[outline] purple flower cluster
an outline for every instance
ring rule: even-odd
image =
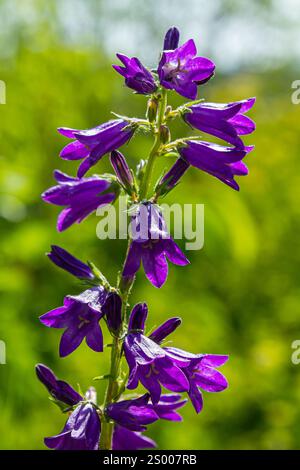
[[[90,129],[84,130],[63,127],[58,129],[63,136],[73,140],[61,150],[60,157],[67,160],[81,160],[76,176],[70,176],[57,170],[53,173],[57,183],[42,194],[43,201],[62,207],[57,223],[57,231],[62,232],[74,224],[81,222],[99,207],[114,203],[122,192],[127,195],[127,207],[130,220],[130,236],[125,260],[116,285],[112,287],[105,277],[92,262],[85,263],[61,247],[53,244],[47,256],[55,265],[77,278],[84,286],[78,295],[66,295],[61,306],[42,314],[39,321],[48,328],[63,329],[58,353],[63,358],[74,352],[85,339],[87,346],[95,352],[102,352],[104,348],[102,328],[106,325],[106,333],[110,335],[111,359],[110,372],[97,378],[108,381],[104,402],[98,406],[96,389],[91,389],[84,395],[57,377],[46,365],[36,365],[36,375],[48,391],[52,400],[68,416],[60,434],[45,438],[46,447],[59,450],[96,450],[100,449],[131,450],[156,447],[156,443],[143,434],[151,424],[159,420],[182,421],[178,410],[190,399],[197,414],[203,409],[203,392],[221,392],[228,387],[227,379],[218,370],[228,359],[228,355],[196,354],[166,344],[164,340],[182,324],[179,317],[169,318],[149,334],[144,333],[148,310],[147,303],[137,303],[128,314],[129,296],[137,273],[142,265],[147,278],[156,289],[162,287],[168,277],[168,262],[180,266],[190,264],[188,259],[170,235],[159,200],[178,185],[187,171],[192,166],[212,175],[234,189],[240,189],[234,177],[248,174],[248,170],[242,159],[254,148],[244,145],[241,136],[253,133],[255,123],[246,114],[254,104],[254,98],[223,104],[209,103],[197,100],[173,110],[167,103],[167,95],[171,89],[186,98],[195,100],[200,85],[205,83],[214,75],[215,65],[210,59],[198,56],[195,44],[192,39],[179,46],[180,32],[174,27],[167,31],[158,65],[154,70],[148,70],[137,57],[129,58],[122,54],[116,54],[122,65],[112,66],[125,80],[125,85],[137,93],[148,96],[146,119],[120,117]],[[141,160],[136,172],[129,166],[126,158],[118,149],[130,140],[139,128],[152,134],[154,141],[148,160]],[[182,118],[186,124],[226,143],[207,142],[196,137],[172,140],[168,121],[177,117]],[[149,195],[153,165],[156,157],[175,154],[176,162],[160,178]],[[110,153],[110,161],[114,174],[84,176],[106,153]],[[144,393],[126,396],[126,390],[135,390],[140,384],[145,388]],[[122,370],[125,362],[128,371]]]

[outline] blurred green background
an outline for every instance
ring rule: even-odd
[[[75,175],[76,165],[57,158],[66,140],[55,132],[58,126],[88,128],[108,120],[111,112],[144,116],[145,97],[132,95],[112,68],[114,50],[140,56],[147,65],[155,66],[165,30],[174,23],[182,30],[183,40],[195,36],[200,55],[208,54],[217,64],[216,77],[199,90],[207,100],[225,102],[256,96],[257,103],[249,115],[257,122],[257,131],[245,140],[256,145],[246,161],[250,169],[249,177],[239,179],[241,191],[237,193],[206,174],[191,169],[184,181],[167,199],[172,202],[205,204],[205,244],[203,250],[187,252],[192,264],[185,268],[171,266],[168,282],[158,291],[139,272],[131,302],[147,300],[150,309],[149,328],[171,315],[182,315],[183,325],[173,336],[173,344],[195,352],[228,353],[231,359],[223,369],[231,388],[220,394],[205,394],[203,411],[198,417],[189,403],[183,410],[183,424],[160,422],[149,427],[148,435],[155,437],[160,449],[295,449],[300,447],[300,367],[291,363],[291,342],[300,337],[299,235],[300,219],[299,107],[291,103],[291,83],[299,77],[299,4],[295,1],[238,1],[228,0],[179,2],[162,0],[154,6],[153,2],[73,0],[52,1],[32,0],[1,0],[0,5],[1,26],[0,41],[0,77],[7,85],[7,104],[0,106],[0,202],[1,260],[0,279],[1,301],[0,339],[6,342],[8,364],[0,366],[0,449],[43,449],[43,437],[59,432],[65,419],[47,399],[47,393],[35,377],[34,364],[44,362],[54,369],[58,376],[87,389],[92,377],[107,372],[109,351],[98,355],[83,345],[63,361],[58,358],[60,331],[50,330],[39,324],[38,315],[62,304],[63,295],[79,293],[82,287],[69,275],[53,267],[44,254],[52,243],[59,244],[84,260],[93,259],[113,283],[126,248],[126,241],[99,241],[95,232],[98,220],[95,215],[59,235],[55,228],[58,209],[42,202],[39,194],[53,183],[52,174],[55,167]],[[132,166],[147,155],[151,141],[140,134],[123,150]],[[188,128],[181,123],[173,126],[174,137],[189,133]],[[99,172],[109,171],[108,158],[104,158],[97,168]],[[171,103],[175,105],[184,101],[172,94]],[[97,385],[100,400],[103,393],[103,383]]]

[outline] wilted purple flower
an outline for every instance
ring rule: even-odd
[[[118,179],[121,184],[127,191],[127,192],[131,193],[133,186],[133,178],[132,173],[127,163],[125,158],[121,153],[117,151],[113,151],[111,154],[110,160],[115,172]]]
[[[123,276],[133,276],[138,270],[142,261],[146,276],[155,287],[161,287],[164,283],[168,274],[168,264],[166,258],[174,264],[183,266],[189,264],[188,260],[168,233],[160,208],[148,201],[137,206],[131,222],[131,234],[132,240],[123,271]]]
[[[171,27],[167,32],[165,36],[164,41],[163,49],[164,51],[169,50],[173,50],[177,48],[179,43],[180,34],[179,30],[175,27]]]
[[[114,432],[113,430],[112,449],[115,450],[133,450],[148,449],[157,447],[157,444],[151,439],[145,436],[141,433],[132,431],[119,425],[115,425]]]
[[[187,161],[182,158],[178,158],[174,164],[171,168],[161,179],[156,186],[155,190],[156,194],[163,195],[167,194],[168,192],[176,186],[181,178],[188,169],[190,165]]]
[[[182,400],[181,394],[165,394],[161,396],[159,402],[155,405],[153,405],[154,410],[161,420],[162,419],[173,421],[182,421],[182,417],[175,411],[185,405],[188,400],[186,399]]]
[[[103,349],[103,341],[102,332],[98,321],[103,317],[102,306],[104,304],[107,294],[104,288],[100,286],[85,291],[79,295],[75,296],[66,296],[64,300],[64,305],[48,312],[40,317],[40,321],[48,327],[55,328],[66,328],[62,336],[60,343],[60,356],[64,357],[70,354],[80,345],[85,337],[87,345],[96,352],[101,352]]]
[[[51,245],[51,251],[47,255],[50,260],[59,267],[67,271],[80,279],[93,279],[94,275],[90,267],[72,255],[64,249],[56,245]]]
[[[78,168],[78,177],[84,176],[86,172],[100,160],[105,154],[114,150],[120,147],[128,141],[132,136],[136,127],[131,123],[122,119],[118,119],[114,120],[111,120],[94,128],[86,130],[80,130],[62,127],[57,130],[64,136],[75,140],[64,147],[60,154],[61,158],[69,160],[85,159]]]
[[[45,191],[42,195],[43,201],[60,206],[66,206],[59,215],[57,223],[57,227],[58,231],[62,231],[66,229],[76,222],[79,223],[100,206],[111,203],[116,199],[118,189],[116,185],[107,179],[104,179],[97,176],[93,176],[88,178],[81,178],[71,177],[57,170],[56,169],[54,176],[58,184]]]
[[[241,160],[254,148],[250,146],[241,148],[235,147],[226,147],[216,144],[203,141],[195,141],[191,140],[186,142],[187,146],[181,147],[179,150],[180,155],[190,164],[214,176],[234,189],[239,191],[239,187],[234,178],[235,175],[243,176],[248,174],[248,168]]]
[[[241,147],[243,146],[243,142],[239,136],[252,133],[255,129],[255,123],[248,117],[244,115],[255,103],[255,98],[250,98],[240,101],[226,104],[206,103],[202,103],[191,106],[185,114],[184,112],[184,118],[186,122],[195,128],[224,140],[231,144]]]
[[[110,292],[107,296],[106,300],[102,308],[102,312],[105,314],[107,322],[109,329],[115,333],[118,332],[121,325],[122,317],[121,319],[122,313],[122,300],[120,296],[115,292]]]
[[[44,442],[48,448],[58,450],[98,450],[99,441],[101,429],[101,423],[96,409],[91,403],[87,403],[78,406],[69,417],[63,429],[60,434],[51,437],[45,438]]]
[[[226,379],[216,368],[222,366],[228,359],[227,355],[200,354],[196,355],[176,348],[171,347],[164,349],[173,360],[183,360],[190,361],[190,364],[182,369],[188,380],[190,385],[188,393],[194,407],[197,413],[201,412],[203,405],[203,399],[201,391],[199,389],[209,392],[219,392],[224,390],[228,387],[228,383]]]
[[[190,99],[195,99],[197,95],[197,86],[200,84],[205,82],[211,78],[214,72],[215,66],[212,61],[204,57],[196,57],[197,51],[194,41],[191,39],[173,51],[164,51],[161,58],[158,68],[158,73],[161,84],[168,89],[173,89],[183,96]]]
[[[42,364],[37,364],[35,368],[38,379],[40,380],[47,389],[52,397],[59,401],[71,406],[75,405],[83,399],[80,394],[73,389],[67,382],[57,379],[57,378],[51,369],[46,366]]]
[[[105,411],[107,416],[123,427],[125,427],[133,431],[146,431],[146,426],[158,420],[159,418],[152,405],[153,404],[148,404],[150,398],[149,394],[146,394],[136,399],[119,401],[119,402],[108,405]]]
[[[143,66],[139,59],[135,57],[129,58],[122,54],[116,54],[117,56],[124,66],[114,65],[113,66],[114,69],[125,78],[125,82],[126,86],[134,90],[140,94],[151,94],[155,92],[157,88],[155,81],[153,76],[149,70]]]
[[[140,381],[149,392],[151,396],[152,404],[158,404],[161,394],[161,385],[171,391],[177,392],[188,391],[189,385],[186,377],[179,367],[189,366],[189,360],[181,359],[173,361],[168,355],[165,350],[143,334],[145,320],[147,315],[147,304],[137,304],[131,312],[128,329],[128,333],[124,340],[123,346],[126,359],[130,370],[130,374],[127,386],[128,389],[135,389]]]

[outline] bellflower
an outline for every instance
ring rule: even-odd
[[[94,128],[83,130],[74,129],[63,127],[58,129],[59,133],[68,138],[76,139],[64,147],[60,154],[61,158],[68,160],[73,160],[84,159],[78,169],[78,177],[84,176],[88,170],[98,162],[105,154],[118,148],[125,144],[133,135],[135,128],[134,124],[122,119],[118,119],[114,120],[111,120]]]
[[[148,449],[157,447],[157,444],[151,439],[145,436],[140,432],[135,432],[123,427],[119,425],[115,425],[113,433],[112,446],[112,450],[133,450]]]
[[[107,294],[104,288],[100,286],[85,291],[79,295],[75,296],[67,295],[64,300],[64,305],[48,312],[41,316],[40,321],[49,328],[66,328],[61,338],[59,351],[61,357],[65,357],[74,351],[80,345],[85,337],[87,345],[92,349],[97,352],[103,351],[103,339],[99,321],[104,315],[101,308],[105,301]]]
[[[142,261],[146,276],[153,285],[158,288],[162,286],[166,280],[168,273],[168,266],[167,259],[174,264],[182,266],[189,264],[188,260],[168,233],[161,211],[157,206],[149,202],[146,202],[136,207],[135,213],[132,217],[131,228],[131,235],[132,239],[130,247],[124,267],[123,276],[133,276],[138,270]]]
[[[86,403],[78,406],[69,417],[61,433],[54,436],[45,438],[44,442],[48,448],[58,450],[98,450],[99,441],[101,429],[101,422],[95,407],[90,403]]]
[[[191,140],[186,142],[187,145],[180,148],[179,153],[189,164],[210,174],[234,189],[239,191],[239,186],[234,179],[235,175],[243,176],[248,174],[248,168],[241,160],[254,148],[250,146],[246,147],[226,147],[216,144],[203,141],[195,141]]]
[[[228,383],[226,379],[216,368],[221,366],[228,360],[228,356],[226,355],[198,354],[198,355],[187,352],[177,348],[170,347],[165,349],[169,356],[175,360],[189,360],[190,364],[182,369],[188,380],[190,385],[188,393],[192,403],[197,413],[201,412],[203,405],[203,397],[201,392],[199,389],[209,392],[219,392],[224,390],[228,387]]]
[[[56,245],[51,245],[51,251],[47,255],[50,260],[59,267],[70,273],[76,277],[80,279],[93,279],[94,275],[90,267],[72,255],[66,250]]]
[[[139,59],[135,57],[131,58],[119,53],[120,54],[116,54],[120,61],[122,62],[123,66],[113,65],[114,69],[125,78],[125,85],[140,94],[151,94],[155,92],[157,88],[154,78],[150,71],[145,67],[142,64]]]
[[[196,57],[197,51],[195,43],[192,39],[186,42],[186,43],[172,51],[164,51],[161,57],[158,68],[158,73],[161,85],[168,89],[173,89],[186,98],[194,100],[197,96],[197,86],[200,84],[205,82],[211,78],[214,72],[215,66],[212,61],[204,57]]]
[[[186,376],[179,368],[189,365],[189,360],[182,359],[177,359],[174,361],[168,357],[167,352],[149,338],[143,334],[145,322],[148,311],[146,304],[137,304],[133,309],[130,316],[128,328],[128,333],[124,340],[123,346],[125,355],[130,371],[127,389],[135,389],[140,381],[149,392],[153,404],[158,404],[161,394],[161,385],[171,391],[178,392],[189,391],[189,384]]]
[[[65,207],[59,215],[57,223],[57,230],[61,231],[65,230],[75,223],[79,223],[100,206],[112,203],[116,199],[118,190],[115,184],[108,180],[95,176],[87,178],[81,178],[71,177],[57,170],[56,169],[54,176],[58,184],[45,191],[42,195],[43,200],[51,204]]]
[[[136,399],[120,401],[116,403],[111,403],[106,409],[106,415],[120,425],[129,429],[133,431],[146,431],[146,426],[158,420],[159,418],[152,405],[148,403],[150,397],[148,393]]]
[[[40,380],[47,389],[52,397],[57,400],[62,402],[70,406],[74,406],[83,399],[80,394],[73,389],[67,382],[57,379],[57,378],[51,369],[46,366],[42,364],[37,364],[35,368],[38,379]]]
[[[239,136],[252,133],[255,129],[255,123],[248,117],[244,115],[255,103],[255,98],[251,98],[240,101],[232,102],[227,104],[205,103],[200,103],[189,107],[187,112],[183,114],[185,121],[193,127],[206,133],[217,137],[224,140],[232,145],[242,147],[243,143]]]

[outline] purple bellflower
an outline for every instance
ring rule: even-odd
[[[66,328],[61,338],[59,351],[61,357],[65,357],[71,353],[80,345],[85,337],[87,345],[92,349],[97,352],[103,351],[103,338],[101,329],[98,321],[103,317],[104,313],[102,307],[105,301],[107,294],[104,288],[100,286],[85,291],[79,295],[75,296],[66,296],[64,300],[64,305],[48,312],[40,317],[40,321],[48,327],[55,328]]]
[[[134,124],[122,119],[117,119],[115,120],[111,120],[94,128],[84,130],[80,130],[63,127],[58,129],[59,133],[68,138],[76,139],[64,147],[60,154],[61,158],[68,160],[75,160],[84,159],[78,169],[78,177],[84,176],[86,172],[100,160],[105,154],[118,148],[125,144],[133,135],[135,128]]]
[[[173,89],[186,98],[194,100],[197,96],[197,87],[198,85],[207,81],[212,77],[215,67],[214,63],[210,60],[204,57],[196,57],[197,51],[194,41],[191,39],[175,50],[163,51],[158,68],[158,73],[161,85],[168,89]]]
[[[60,450],[98,450],[99,441],[101,429],[101,424],[99,416],[94,406],[90,403],[86,403],[78,406],[70,415],[62,431],[57,435],[49,437],[44,440],[46,446],[51,449]]]
[[[248,174],[248,168],[241,160],[254,148],[252,146],[242,147],[227,147],[216,144],[203,141],[194,141],[192,140],[185,143],[187,144],[179,149],[180,154],[189,164],[210,174],[234,189],[239,191],[239,186],[234,178],[236,175],[243,176]]]
[[[59,215],[57,223],[57,227],[58,231],[64,231],[76,222],[79,223],[100,206],[112,203],[117,197],[118,190],[116,185],[107,179],[101,178],[97,176],[93,176],[88,178],[78,178],[69,176],[57,170],[56,169],[54,176],[58,184],[45,191],[42,195],[42,199],[48,203],[60,206],[66,206]]]
[[[203,407],[203,397],[201,392],[199,389],[209,392],[219,392],[224,390],[228,387],[228,383],[226,379],[216,368],[222,366],[228,359],[227,355],[200,354],[196,355],[176,348],[171,347],[164,350],[176,361],[177,359],[190,361],[190,364],[182,369],[188,380],[190,385],[188,393],[192,403],[197,413],[201,411]]]
[[[128,333],[124,340],[123,346],[125,355],[130,371],[127,389],[135,389],[139,382],[149,391],[153,405],[158,403],[161,396],[161,385],[173,392],[181,392],[189,390],[189,384],[186,375],[182,372],[180,367],[188,366],[190,361],[185,359],[173,360],[169,358],[167,352],[152,340],[144,335],[144,327],[148,311],[146,304],[137,304],[131,312],[128,329]]]
[[[130,58],[122,54],[116,54],[119,60],[122,62],[123,66],[113,65],[114,69],[125,78],[125,82],[126,86],[132,89],[137,93],[146,95],[151,94],[155,92],[157,88],[154,78],[150,71],[146,67],[145,68],[137,57]]]
[[[250,98],[240,101],[226,104],[206,103],[202,103],[191,106],[184,115],[185,121],[193,127],[206,133],[217,137],[235,146],[243,147],[243,142],[239,136],[252,133],[255,129],[255,123],[248,117],[244,115],[255,103],[255,98]]]
[[[93,279],[94,275],[90,267],[72,255],[66,250],[56,245],[51,245],[51,251],[47,255],[50,260],[59,267],[70,273],[76,277],[80,279]]]
[[[83,400],[83,397],[77,392],[66,382],[58,379],[50,368],[42,364],[37,364],[35,368],[38,379],[40,380],[47,389],[51,396],[56,400],[65,403],[66,405],[73,406],[79,402]]]
[[[182,266],[189,264],[188,260],[168,233],[165,222],[159,207],[154,204],[147,202],[137,206],[131,222],[131,234],[132,240],[123,271],[123,277],[133,276],[138,270],[142,261],[146,276],[155,287],[160,288],[166,280],[168,273],[168,264],[166,258],[174,264]]]
[[[135,432],[123,427],[119,425],[115,425],[112,442],[112,450],[133,450],[148,449],[157,447],[157,444],[151,439],[145,436],[140,432]]]
[[[106,409],[106,415],[120,425],[129,429],[133,431],[146,431],[146,426],[158,420],[159,418],[158,414],[156,413],[152,404],[148,404],[150,396],[148,393],[136,399],[120,401],[116,403],[111,403]]]

